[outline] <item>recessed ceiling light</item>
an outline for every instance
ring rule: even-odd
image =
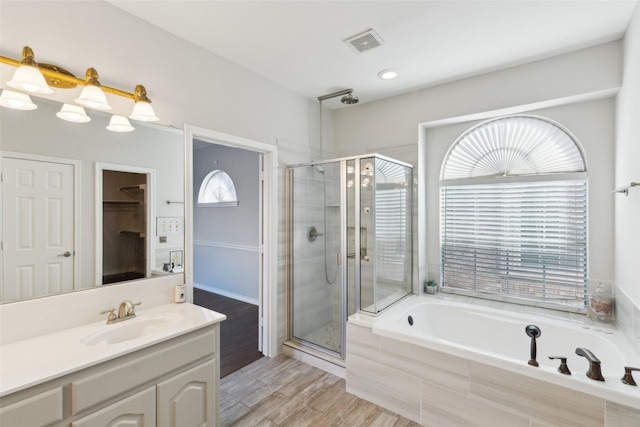
[[[378,77],[384,80],[388,80],[393,79],[397,77],[397,73],[395,70],[391,69],[387,69],[382,71],[378,73]]]

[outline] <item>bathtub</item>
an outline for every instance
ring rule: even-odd
[[[538,310],[516,305],[524,313],[487,307],[457,301],[455,296],[441,296],[411,296],[374,320],[370,330],[375,334],[482,363],[555,384],[635,408],[640,408],[640,387],[626,385],[621,382],[625,366],[640,367],[640,355],[626,338],[614,325],[598,324],[581,315],[565,315],[570,319],[562,319],[564,313],[548,311],[552,317],[528,314],[526,310]],[[601,362],[601,368],[605,383],[586,378],[589,363],[585,358],[574,354],[577,347],[588,348]],[[537,359],[539,367],[529,366],[531,338],[525,334],[525,327],[533,323],[541,329],[541,335],[537,340]],[[558,372],[560,360],[550,360],[549,356],[567,357],[567,363],[572,375],[563,375]],[[635,372],[635,380],[640,385],[640,372]],[[491,303],[476,299],[481,304]]]

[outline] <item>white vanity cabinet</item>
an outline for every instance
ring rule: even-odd
[[[219,322],[179,336],[76,371],[0,398],[0,427],[96,427],[107,426],[111,427],[192,426],[218,427],[219,421]]]

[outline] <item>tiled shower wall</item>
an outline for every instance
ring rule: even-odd
[[[621,331],[626,335],[629,341],[635,346],[636,350],[640,353],[640,308],[634,304],[621,289],[616,287],[615,292],[615,313],[616,323]]]

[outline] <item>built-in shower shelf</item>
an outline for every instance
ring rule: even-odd
[[[135,231],[126,230],[122,230],[121,232],[120,230],[120,234],[137,237],[140,238],[145,238],[146,235],[145,232]]]

